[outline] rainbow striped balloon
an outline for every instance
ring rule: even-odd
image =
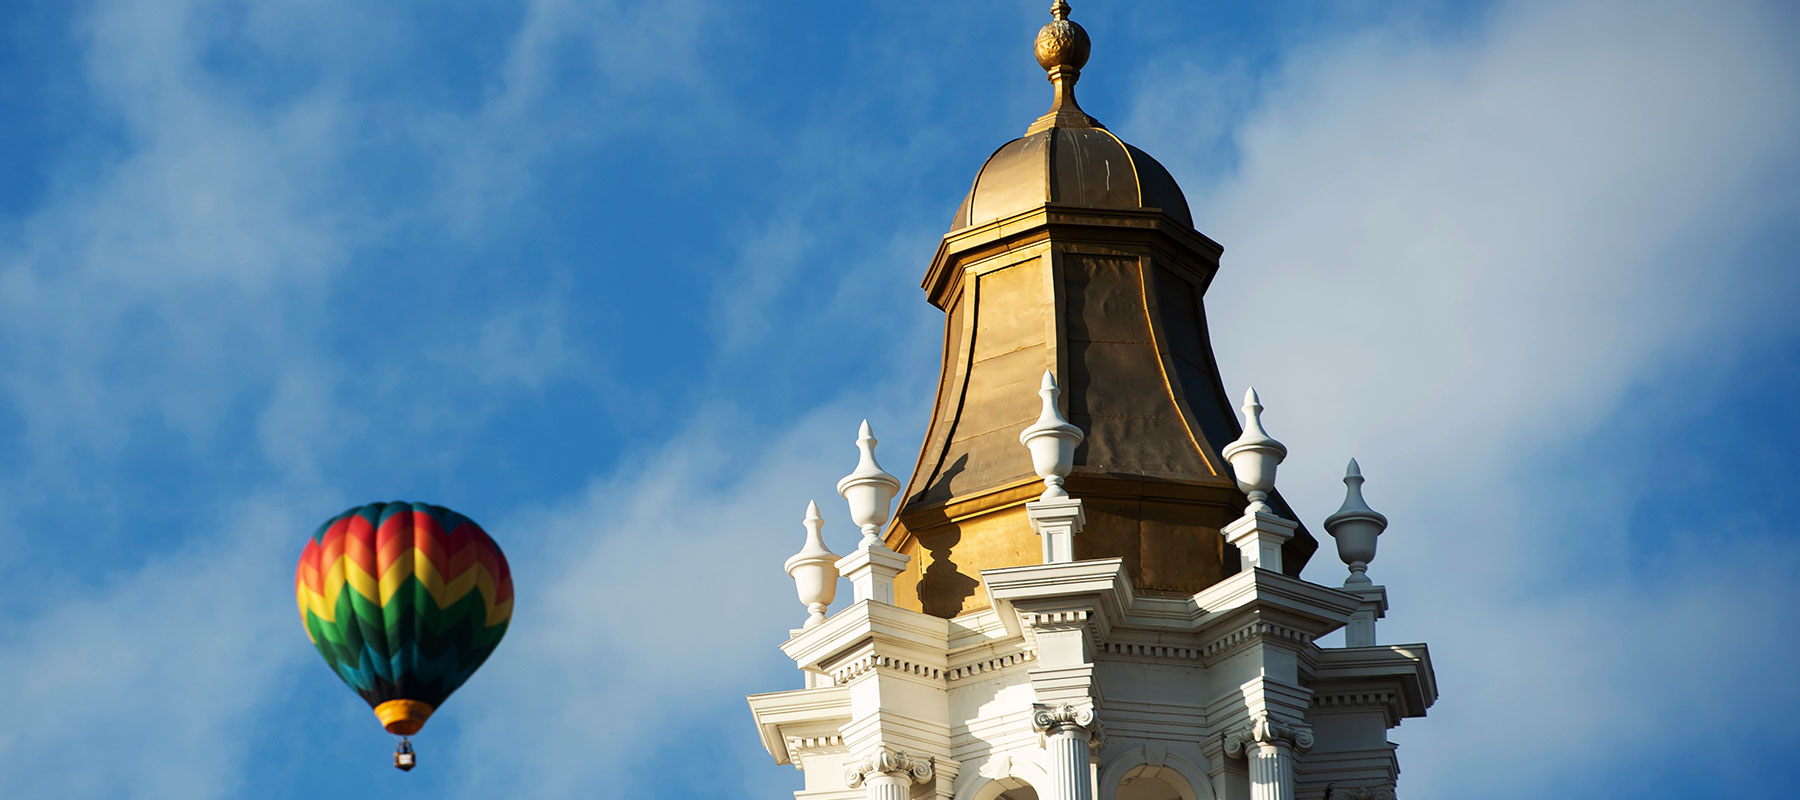
[[[514,602],[510,571],[500,548],[475,522],[445,507],[419,503],[373,503],[347,510],[322,524],[303,548],[296,576],[297,603],[308,637],[338,676],[373,706],[387,730],[409,736],[486,660],[506,632]]]

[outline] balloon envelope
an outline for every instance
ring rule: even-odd
[[[514,602],[510,572],[501,550],[476,523],[448,508],[421,503],[373,503],[350,509],[323,523],[304,547],[296,574],[297,603],[308,637],[339,677],[375,708],[385,727],[395,733],[410,734],[487,659],[506,631]]]

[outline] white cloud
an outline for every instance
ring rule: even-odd
[[[0,247],[0,331],[12,346],[0,350],[0,386],[21,416],[44,481],[69,473],[79,457],[116,458],[146,431],[175,430],[201,453],[218,445],[245,400],[275,404],[263,418],[295,408],[295,374],[321,365],[334,323],[328,302],[357,255],[424,221],[441,235],[459,219],[493,233],[507,228],[508,213],[558,153],[647,123],[643,115],[609,113],[622,98],[676,86],[704,92],[695,64],[678,57],[695,49],[708,19],[687,6],[648,5],[599,9],[568,3],[536,2],[506,46],[500,85],[475,108],[460,112],[428,107],[395,119],[390,104],[420,103],[417,98],[356,98],[337,62],[387,69],[354,52],[372,32],[296,45],[292,32],[317,27],[338,10],[303,4],[262,4],[250,15],[227,14],[208,3],[119,2],[99,5],[80,22],[87,83],[97,121],[119,125],[115,150],[65,150],[51,192]],[[534,389],[578,364],[557,315],[510,307],[475,323],[490,390]],[[428,186],[369,186],[359,172],[376,144],[438,154]],[[298,85],[265,97],[238,85],[243,77],[208,60],[223,50],[297,60]],[[580,75],[609,75],[582,92],[589,108],[553,126],[569,100],[550,79],[568,62],[592,62]],[[288,452],[324,439],[288,441],[271,457],[280,464],[323,457]],[[644,48],[657,50],[663,69],[624,70]],[[393,20],[379,16],[368,29],[394,35]]]
[[[781,565],[800,546],[805,502],[816,499],[827,518],[827,544],[844,553],[857,537],[832,487],[856,463],[854,441],[859,414],[869,415],[888,444],[878,450],[889,470],[903,472],[918,431],[880,425],[882,419],[909,419],[914,405],[884,391],[887,402],[843,397],[776,431],[723,407],[711,406],[689,427],[655,450],[626,458],[621,468],[571,498],[503,522],[519,546],[508,544],[519,592],[514,625],[499,652],[447,710],[462,720],[458,783],[471,798],[503,791],[533,797],[587,796],[597,785],[671,792],[665,773],[636,766],[695,745],[693,738],[720,737],[727,745],[718,758],[737,759],[760,795],[793,781],[791,770],[774,768],[757,747],[742,695],[796,686],[800,676],[775,648],[806,616]],[[709,764],[707,785],[736,770]],[[646,781],[643,787],[620,787],[630,780]]]
[[[8,797],[228,796],[281,765],[253,764],[245,756],[267,730],[255,715],[280,701],[276,687],[305,652],[291,607],[292,547],[338,499],[311,489],[318,469],[381,410],[346,400],[345,379],[365,376],[328,353],[329,296],[358,250],[409,219],[410,210],[373,214],[352,170],[370,113],[347,99],[331,72],[274,99],[246,93],[207,61],[225,47],[278,44],[335,10],[263,4],[249,16],[220,12],[216,4],[123,2],[97,5],[80,23],[84,86],[104,147],[81,140],[62,150],[43,202],[8,227],[0,251],[0,394],[20,421],[25,445],[0,473],[2,564],[24,574],[0,588],[12,618],[0,630],[0,679],[10,688],[1,710],[0,769]],[[536,387],[576,364],[555,303],[475,316],[469,354],[486,361],[494,392]],[[657,38],[591,20],[585,39],[565,31],[562,47],[597,58],[605,35],[677,50],[687,17],[657,15],[647,6],[632,12]],[[217,462],[246,463],[238,433],[248,433],[276,474],[171,488],[192,477],[227,476]],[[132,498],[161,493],[156,503],[194,507],[177,527],[137,524]],[[503,127],[481,127],[489,138],[530,144],[531,108],[519,108]],[[322,60],[366,43],[351,37],[293,49]],[[533,145],[503,166],[527,174],[549,148]],[[589,140],[616,133],[630,118],[583,129]],[[145,461],[121,466],[132,448],[166,447]],[[277,717],[290,721],[308,712],[285,707]],[[456,208],[453,194],[428,216]],[[663,76],[634,87],[649,92]],[[489,155],[476,147],[465,163]],[[222,505],[214,497],[250,497]]]
[[[1800,137],[1800,79],[1790,41],[1794,21],[1772,5],[1503,3],[1464,38],[1432,38],[1405,24],[1312,42],[1291,52],[1263,86],[1193,70],[1145,91],[1137,116],[1158,126],[1144,144],[1181,175],[1205,174],[1217,136],[1182,143],[1177,118],[1191,112],[1201,133],[1218,127],[1211,113],[1162,105],[1223,84],[1228,105],[1249,94],[1248,115],[1231,131],[1239,166],[1212,185],[1186,181],[1199,227],[1227,245],[1225,264],[1209,294],[1212,331],[1228,386],[1258,385],[1270,429],[1293,449],[1281,485],[1314,526],[1338,501],[1344,459],[1361,457],[1372,502],[1395,521],[1371,574],[1395,593],[1386,635],[1433,641],[1445,696],[1431,719],[1401,729],[1405,794],[1475,796],[1576,779],[1678,750],[1722,753],[1745,709],[1771,699],[1737,663],[1722,670],[1716,654],[1733,650],[1753,664],[1786,661],[1792,647],[1746,633],[1776,626],[1800,595],[1780,578],[1800,568],[1790,539],[1697,523],[1691,535],[1717,544],[1705,559],[1629,529],[1630,508],[1665,487],[1620,485],[1621,473],[1570,472],[1556,459],[1631,401],[1635,384],[1770,343],[1794,282],[1770,273],[1775,264],[1742,254],[1795,219],[1794,199],[1767,176],[1795,173]],[[1328,539],[1307,574],[1324,582],[1342,574]],[[1648,550],[1683,569],[1654,574],[1626,566]],[[1721,403],[1728,388],[1695,384],[1693,394]],[[1677,687],[1705,682],[1704,699]]]
[[[292,511],[306,498],[259,496],[196,514],[186,547],[148,560],[141,568],[87,585],[69,579],[43,587],[30,604],[46,611],[11,622],[0,650],[0,682],[8,687],[4,730],[0,732],[0,768],[10,797],[217,797],[236,793],[245,774],[232,766],[243,765],[266,693],[304,651],[286,639],[272,647],[270,630],[298,634],[289,590],[295,530],[306,530],[306,521]]]

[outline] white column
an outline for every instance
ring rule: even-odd
[[[1091,751],[1097,743],[1098,724],[1092,706],[1034,704],[1033,728],[1047,736],[1050,755],[1050,786],[1044,800],[1092,800]]]
[[[912,785],[930,780],[933,774],[933,767],[930,759],[920,758],[879,745],[873,752],[853,763],[846,769],[845,778],[849,788],[866,787],[868,800],[909,800]]]
[[[1251,784],[1253,800],[1293,800],[1293,790],[1294,784],[1291,755],[1284,744],[1258,742],[1252,745],[1253,752],[1247,754],[1249,779]]]
[[[1314,738],[1310,727],[1285,723],[1260,713],[1250,726],[1228,738],[1226,752],[1233,757],[1241,756],[1247,758],[1249,779],[1252,800],[1295,800],[1293,757],[1295,752],[1305,752],[1311,748]]]
[[[868,800],[908,800],[910,793],[911,782],[910,778],[904,775],[892,773],[875,773],[868,777],[866,784]]]

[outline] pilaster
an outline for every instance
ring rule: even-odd
[[[1017,630],[1037,652],[1039,666],[1029,674],[1039,702],[1049,704],[1092,705],[1101,701],[1093,674],[1100,643],[1122,619],[1134,596],[1121,559],[1100,559],[1087,561],[1037,565],[983,571],[982,576],[994,607],[1009,630]]]
[[[1231,800],[1294,800],[1294,754],[1312,746],[1310,728],[1301,737],[1313,693],[1301,675],[1316,638],[1342,626],[1361,605],[1361,597],[1259,567],[1251,567],[1194,596],[1202,613],[1202,653],[1215,699],[1208,709],[1209,740],[1219,745],[1209,746],[1210,772],[1221,797]],[[1263,742],[1246,733],[1275,737],[1280,742]]]
[[[1317,745],[1296,767],[1299,800],[1338,800],[1351,788],[1373,792],[1391,790],[1398,780],[1399,766],[1394,747],[1385,734],[1407,718],[1423,716],[1438,694],[1428,652],[1424,645],[1391,645],[1367,647],[1318,649],[1310,653],[1304,677],[1313,694],[1306,720],[1315,730]]]

